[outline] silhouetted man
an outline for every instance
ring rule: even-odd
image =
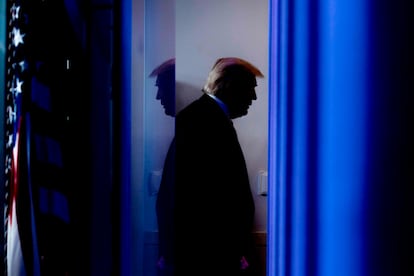
[[[176,121],[175,205],[174,228],[175,232],[174,247],[176,275],[254,275],[256,261],[252,234],[254,218],[254,204],[244,157],[237,135],[232,123],[232,119],[247,115],[249,107],[257,97],[255,91],[257,77],[263,77],[262,73],[254,66],[241,58],[230,57],[218,59],[209,74],[203,90],[204,94],[177,114]]]

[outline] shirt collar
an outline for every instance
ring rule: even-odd
[[[215,100],[227,116],[230,117],[230,115],[227,107],[225,103],[217,97],[214,95],[209,93],[205,93],[209,96]]]

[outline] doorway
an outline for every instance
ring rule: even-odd
[[[201,96],[201,89],[212,66],[217,58],[228,56],[236,56],[250,61],[264,73],[265,78],[259,78],[256,92],[258,98],[251,107],[248,115],[234,120],[234,125],[237,131],[248,169],[250,183],[256,207],[254,233],[265,276],[266,271],[267,239],[267,210],[268,206],[267,187],[268,157],[268,119],[269,45],[268,0],[254,1],[233,0],[224,2],[219,0],[211,1],[149,1],[142,0],[133,2],[132,35],[132,45],[131,146],[131,211],[131,240],[132,244],[131,259],[136,260],[131,265],[131,275],[156,275],[157,270],[156,266],[158,253],[157,223],[155,211],[156,196],[162,174],[163,164],[171,139],[174,135],[174,118],[166,114],[161,104],[156,98],[157,91],[156,78],[150,76],[153,69],[170,59],[175,58],[176,102],[177,113],[192,101]]]

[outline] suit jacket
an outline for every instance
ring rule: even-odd
[[[254,264],[252,230],[254,215],[254,204],[251,192],[244,156],[235,130],[231,121],[213,98],[207,95],[202,95],[199,99],[190,104],[176,116],[176,136],[175,231],[175,249],[177,275],[185,275],[201,271],[205,273],[226,273],[221,275],[238,275],[240,268],[240,258],[245,255],[252,266]]]

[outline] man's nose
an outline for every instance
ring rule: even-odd
[[[253,91],[252,95],[252,99],[255,100],[257,100],[257,96],[255,91]]]

